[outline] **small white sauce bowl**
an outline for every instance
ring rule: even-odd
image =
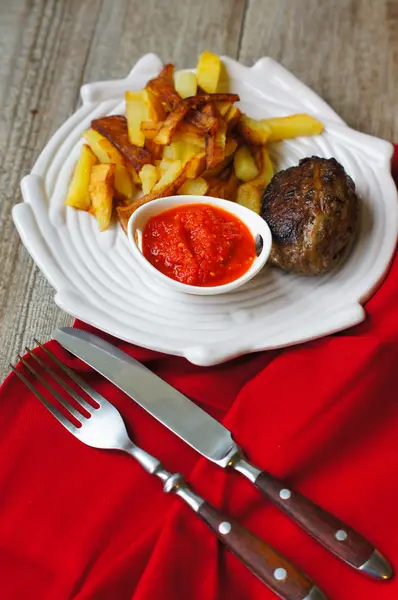
[[[148,273],[155,278],[176,291],[183,293],[197,295],[217,295],[235,290],[251,280],[263,267],[267,261],[271,250],[272,240],[271,232],[266,222],[254,212],[238,204],[227,200],[204,196],[188,195],[177,195],[151,201],[143,205],[133,213],[129,220],[127,230],[129,241],[134,255]],[[147,260],[142,252],[142,241],[144,228],[148,220],[152,217],[173,208],[187,205],[207,205],[219,208],[234,215],[242,221],[248,228],[257,242],[256,246],[261,248],[251,266],[242,276],[231,282],[217,286],[199,286],[189,285],[175,280],[162,273]]]

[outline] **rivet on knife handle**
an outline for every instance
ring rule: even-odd
[[[236,461],[232,460],[230,466],[243,474],[250,480],[278,507],[329,550],[350,565],[368,575],[380,580],[389,580],[393,574],[393,570],[388,562],[374,547],[371,543],[350,527],[308,499],[265,471],[261,471],[242,458],[237,457]]]

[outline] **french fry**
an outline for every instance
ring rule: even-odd
[[[265,120],[259,121],[246,116],[247,115],[242,114],[239,123],[239,129],[241,133],[245,139],[249,144],[256,145],[264,145],[269,139],[271,135],[271,129]]]
[[[163,157],[174,160],[181,160],[183,164],[193,156],[201,151],[201,148],[193,144],[186,142],[174,141],[168,146],[164,147],[163,152]]]
[[[99,226],[100,231],[106,230],[110,222],[112,214],[112,205],[114,185],[115,165],[111,164],[100,164],[92,166],[89,188],[90,197],[93,211]]]
[[[133,184],[139,186],[141,185],[141,182],[138,174],[136,169],[130,164],[128,164],[126,165],[129,173],[132,179]]]
[[[236,139],[229,137],[231,138],[227,138],[225,146],[225,156],[227,157],[231,155],[236,151],[238,147],[238,143]]]
[[[181,101],[172,112],[169,113],[166,119],[157,133],[153,140],[157,144],[163,145],[167,145],[171,142],[173,134],[174,134],[178,125],[183,119],[189,110],[189,106],[188,101]]]
[[[187,179],[195,179],[199,177],[205,171],[206,167],[206,153],[202,151],[197,154],[188,160],[184,167]]]
[[[174,78],[174,82],[175,88],[181,98],[185,98],[196,95],[197,89],[197,83],[196,74],[192,72],[188,71],[176,71]]]
[[[126,111],[128,130],[129,141],[133,144],[139,147],[144,147],[145,141],[145,136],[141,130],[140,127],[141,122],[149,118],[149,108],[143,96],[142,92],[127,91],[125,94],[126,106]]]
[[[154,187],[152,191],[156,192],[171,185],[178,176],[182,170],[183,166],[180,160],[170,161],[168,168],[164,170],[161,177]],[[162,160],[167,160],[166,158]]]
[[[217,102],[215,105],[217,110],[223,118],[224,117],[225,117],[230,110],[232,106],[232,103],[228,102]]]
[[[238,107],[232,105],[231,107],[224,117],[224,119],[227,125],[227,131],[230,132],[237,124],[240,121],[242,114]]]
[[[274,172],[273,166],[267,148],[263,146],[259,147],[255,147],[253,152],[257,167],[259,171],[259,175],[257,177],[258,180],[264,181],[265,185],[269,184],[273,176]]]
[[[205,150],[206,144],[206,139],[203,135],[177,128],[177,130],[173,137],[173,142],[177,142],[188,143],[198,147]],[[185,126],[185,123],[181,124]]]
[[[253,211],[257,214],[260,214],[261,210],[261,200],[263,188],[261,184],[254,182],[248,182],[241,184],[238,188],[236,198],[236,202],[241,205]]]
[[[257,177],[259,173],[256,163],[248,147],[246,146],[241,146],[236,152],[234,156],[234,166],[235,172],[238,178],[243,181],[247,182]]]
[[[206,144],[206,138],[204,132],[199,129],[195,126],[190,124],[184,121],[180,123],[173,137],[173,142],[179,142],[188,143],[199,147],[200,148],[204,149]]]
[[[226,135],[226,126],[225,122],[220,119],[218,131],[213,135],[208,135],[206,143],[206,154],[207,168],[210,169],[215,167],[223,161],[225,157]]]
[[[271,132],[268,139],[269,142],[274,142],[289,138],[318,135],[322,132],[324,128],[322,123],[315,118],[307,114],[296,114],[286,117],[266,119],[261,122],[267,125]]]
[[[65,204],[72,207],[86,211],[90,209],[91,203],[89,192],[89,185],[92,168],[97,162],[97,158],[96,156],[88,145],[83,145],[70,183],[66,199]]]
[[[207,51],[204,51],[199,58],[197,66],[197,81],[199,86],[207,93],[215,93],[217,89],[220,76],[221,64],[220,58],[216,55]]]
[[[161,159],[162,157],[163,151],[163,147],[155,143],[153,140],[146,138],[145,141],[145,147],[151,154],[153,160]]]
[[[156,166],[147,164],[143,166],[139,174],[141,180],[143,193],[148,194],[153,188],[157,182],[158,178],[158,174]]]
[[[178,191],[178,194],[183,195],[195,195],[204,196],[208,189],[209,185],[207,181],[201,177],[193,180],[191,179],[187,179]]]
[[[138,172],[143,165],[152,162],[152,158],[151,154],[147,149],[138,147],[131,143],[128,136],[127,120],[124,116],[116,115],[96,119],[91,122],[91,128],[105,136],[122,154],[127,166],[131,165]]]
[[[159,122],[151,120],[147,120],[145,121],[141,121],[140,126],[141,131],[145,137],[146,139],[153,140],[163,125],[164,122]]]
[[[146,86],[146,89],[150,91],[154,96],[158,98],[160,102],[167,112],[173,111],[179,102],[180,102],[181,98],[175,89],[173,83],[174,65],[170,64],[164,66],[160,74],[155,78],[149,81]]]
[[[152,120],[156,122],[164,121],[166,117],[166,112],[159,99],[149,89],[145,88],[142,91],[143,98],[148,106],[148,120]]]
[[[230,165],[233,160],[233,154],[232,154],[228,156],[227,155],[225,159],[215,167],[211,169],[206,169],[203,173],[203,177],[210,180],[214,180],[214,178],[216,178]]]
[[[201,130],[206,133],[215,133],[218,127],[218,119],[214,116],[205,113],[199,110],[192,110],[187,114],[186,119],[187,121]]]
[[[115,194],[117,198],[121,200],[132,196],[134,190],[131,176],[126,166],[122,155],[112,143],[106,138],[103,135],[92,129],[88,129],[84,134],[85,139],[96,156],[100,163],[107,164],[111,163],[115,164]]]
[[[178,159],[163,158],[160,162],[157,168],[159,173],[159,179],[166,173],[173,164],[177,161],[182,164],[182,163],[183,162]]]

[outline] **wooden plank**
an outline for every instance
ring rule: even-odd
[[[284,0],[249,0],[245,21],[239,58],[243,62],[250,65],[263,56],[269,56],[280,62],[299,78],[323,97],[349,125],[367,133],[393,140],[398,138],[398,115],[396,107],[398,92],[398,35],[398,3],[393,0],[380,0],[373,2],[366,0]]]
[[[34,335],[45,341],[55,327],[73,322],[71,318],[56,307],[53,300],[54,292],[38,270],[22,245],[11,219],[11,207],[20,200],[19,180],[29,172],[39,153],[51,135],[79,104],[79,90],[82,83],[95,80],[123,77],[139,57],[150,51],[158,53],[163,60],[175,62],[179,67],[195,65],[197,55],[205,48],[237,57],[246,0],[169,0],[165,2],[157,0],[84,0],[49,0],[45,2],[38,0],[0,0],[0,100],[2,108],[0,123],[0,292],[0,382],[9,370],[8,363],[28,344],[32,344]]]

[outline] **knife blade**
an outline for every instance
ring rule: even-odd
[[[350,527],[269,473],[258,468],[248,462],[233,439],[231,432],[185,396],[133,358],[108,342],[88,332],[66,326],[55,331],[53,336],[63,347],[86,363],[123,391],[149,413],[205,457],[224,468],[233,468],[242,474],[253,483],[276,505],[305,530],[335,555],[362,573],[380,580],[386,580],[392,578],[393,570],[389,563],[371,543]]]

